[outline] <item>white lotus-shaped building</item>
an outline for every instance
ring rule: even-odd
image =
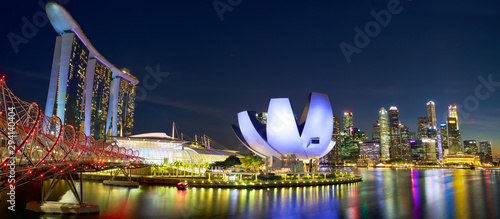
[[[281,155],[287,154],[294,154],[299,160],[306,160],[318,158],[323,156],[333,149],[335,142],[331,140],[333,131],[333,114],[330,102],[328,96],[324,94],[312,92],[309,96],[307,104],[299,121],[297,121],[288,98],[274,98],[270,100],[267,115],[267,121],[265,125],[258,121],[254,114],[247,111],[238,112],[238,126],[233,125],[233,129],[238,138],[248,149],[262,157],[272,157],[281,158]]]

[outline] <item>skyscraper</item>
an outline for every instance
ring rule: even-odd
[[[418,117],[417,120],[417,125],[418,139],[421,140],[425,138],[428,138],[428,130],[427,130],[429,126],[429,122],[428,117]]]
[[[380,140],[380,123],[378,119],[377,122],[373,124],[372,125],[372,140]]]
[[[391,157],[392,160],[402,160],[402,151],[401,138],[399,116],[399,112],[396,106],[391,106],[389,112],[389,120],[391,141],[391,145],[390,149]]]
[[[429,122],[429,126],[432,127],[436,128],[436,118],[435,107],[435,103],[433,101],[429,101],[427,104],[427,117]]]
[[[110,129],[112,135],[116,136],[119,128],[121,135],[131,133],[133,121],[135,94],[135,85],[140,82],[127,71],[123,71],[117,68],[104,58],[93,46],[71,15],[59,4],[51,2],[46,5],[47,17],[58,34],[55,45],[45,113],[46,115],[59,117],[65,125],[72,125],[77,131],[81,131],[98,139],[103,139]]]
[[[85,122],[91,125],[85,127],[85,131],[90,133],[95,139],[105,139],[106,133],[106,127],[107,117],[109,109],[110,95],[110,87],[112,79],[112,74],[111,70],[107,67],[100,61],[96,59],[90,59],[88,63],[88,67],[89,71],[93,71],[95,72],[88,77],[88,82],[92,81],[93,85],[92,92],[86,92],[86,99],[91,99],[91,110],[85,110]]]
[[[390,139],[390,131],[388,114],[385,108],[383,107],[382,107],[379,112],[380,132],[380,139],[381,157],[381,161],[389,160],[390,158],[390,150],[389,150],[391,142]]]
[[[492,155],[492,153],[491,146],[492,146],[490,141],[480,141],[480,151],[483,152],[485,153],[483,154],[488,154]]]
[[[135,99],[135,84],[130,82],[126,80],[121,80],[123,79],[118,80],[114,79],[113,83],[119,84],[119,89],[118,95],[115,93],[118,97],[118,101],[116,109],[113,113],[115,113],[117,117],[112,116],[111,121],[113,126],[117,127],[117,131],[116,136],[126,136],[131,135],[132,131],[133,123],[134,119]],[[128,69],[122,69],[123,72],[128,72]]]
[[[463,148],[461,140],[461,135],[459,129],[459,124],[457,110],[457,106],[455,105],[449,105],[449,115],[447,119],[448,129],[448,135],[449,153],[451,154],[464,153]]]
[[[424,159],[423,156],[423,148],[422,141],[420,140],[410,140],[410,145],[411,161],[416,162],[422,161]]]
[[[430,125],[427,129],[427,137],[433,139],[437,139],[437,129],[434,127],[430,127]]]
[[[482,162],[491,162],[492,160],[491,142],[489,141],[481,141],[479,145],[479,155]]]
[[[359,141],[359,155],[361,159],[371,160],[375,162],[375,163],[379,163],[380,161],[380,153],[381,155],[380,148],[380,142],[376,140],[369,140],[365,141]]]
[[[333,132],[334,138],[335,136],[336,135],[340,135],[340,130],[341,132],[340,125],[340,119],[338,115],[334,115],[334,120],[333,118],[334,124],[333,128],[334,127]]]
[[[441,145],[442,155],[443,157],[448,155],[449,151],[449,142],[448,131],[448,127],[447,123],[441,123],[440,126]]]
[[[63,32],[61,36],[57,36],[53,59],[51,76],[45,114],[49,116],[56,116],[60,118],[63,123],[73,125],[76,131],[82,130],[82,122],[84,121],[85,91],[85,87],[87,67],[87,63],[89,55],[89,50],[79,37],[74,32]]]
[[[423,155],[424,161],[431,162],[435,162],[437,161],[436,152],[436,141],[435,139],[431,139],[427,138],[429,139],[423,139],[422,142],[424,157]]]
[[[461,145],[461,140],[460,142],[461,137],[460,133],[458,129],[458,124],[457,119],[452,117],[448,117],[447,119],[448,129],[448,138],[449,150],[449,154],[455,154],[463,152]]]
[[[464,150],[464,154],[474,154],[474,155],[478,153],[479,151],[478,149],[476,140],[464,140],[463,143]]]
[[[342,161],[341,150],[342,146],[341,138],[340,119],[338,115],[334,115],[333,118],[334,126],[333,124],[333,129],[332,138],[335,139],[336,143],[335,147],[329,152],[327,156],[329,165],[333,165],[339,163]]]
[[[437,136],[436,140],[437,148],[436,147],[437,153],[436,151],[437,155],[436,155],[441,163],[442,160],[443,158],[442,141],[441,136],[440,130],[441,132],[440,126],[439,129],[435,129],[436,131],[436,138]]]
[[[345,112],[343,118],[343,129],[344,131],[348,131],[350,130],[348,129],[353,127],[353,113],[351,112]]]
[[[457,106],[455,105],[449,105],[449,116],[447,117],[455,118],[456,122],[456,127],[458,131],[459,129],[459,124],[458,126],[459,120],[458,122]]]
[[[401,142],[401,160],[408,161],[412,160],[411,159],[410,144],[409,139],[410,141],[409,134],[409,129],[407,126],[400,124]]]

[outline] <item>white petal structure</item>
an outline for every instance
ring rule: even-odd
[[[281,154],[305,154],[305,148],[301,146],[302,147],[295,147],[295,145],[302,145],[301,137],[298,129],[296,120],[288,98],[275,98],[270,100],[270,103],[268,108],[266,132],[267,136],[267,140],[269,144],[278,149]]]
[[[333,149],[335,142],[331,140],[333,129],[333,114],[330,102],[327,95],[313,92],[309,95],[309,99],[299,123],[295,118],[290,102],[288,98],[275,98],[271,99],[268,110],[266,125],[261,124],[254,115],[247,111],[238,112],[238,119],[239,127],[233,124],[233,130],[242,143],[253,152],[263,157],[268,157],[273,156],[280,159],[282,154],[294,154],[298,159],[307,160],[323,156]]]

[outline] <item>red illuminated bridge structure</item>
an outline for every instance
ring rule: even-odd
[[[27,209],[42,212],[48,212],[43,209],[49,205],[53,209],[57,203],[46,201],[55,185],[61,180],[66,181],[79,203],[71,206],[61,207],[60,213],[85,213],[98,211],[98,206],[83,203],[82,182],[82,172],[92,172],[110,169],[119,169],[130,179],[125,169],[138,168],[147,165],[139,156],[139,152],[101,141],[76,130],[72,125],[64,125],[58,117],[49,117],[43,114],[38,104],[26,102],[15,96],[5,83],[5,77],[1,74],[0,80],[0,191],[8,190],[7,197],[2,197],[3,201],[9,201],[10,194],[15,193],[15,188],[34,181],[42,180],[42,198],[41,202],[27,204]],[[72,175],[80,173],[80,190],[75,186]],[[81,212],[81,209],[87,209],[87,212]],[[44,185],[43,181],[47,181],[48,186]]]

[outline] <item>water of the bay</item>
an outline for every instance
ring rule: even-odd
[[[69,215],[39,214],[29,212],[24,209],[26,202],[40,199],[40,183],[36,182],[18,188],[16,192],[16,214],[6,209],[9,205],[4,198],[6,192],[2,192],[2,202],[0,202],[0,218],[143,218],[318,218],[476,218],[500,218],[500,189],[498,185],[500,178],[500,170],[448,170],[434,169],[430,170],[386,169],[358,169],[357,173],[363,176],[363,182],[343,185],[319,186],[261,189],[237,189],[191,188],[185,191],[179,191],[174,187],[151,185],[142,185],[138,188],[130,188],[107,186],[98,181],[83,181],[84,202],[100,205],[100,213],[82,216]],[[64,183],[56,187],[51,199],[63,202],[77,202],[69,188]]]

